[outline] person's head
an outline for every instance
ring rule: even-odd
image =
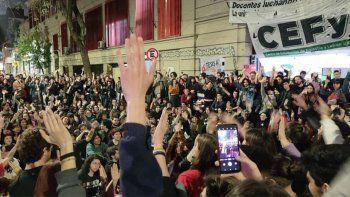
[[[250,145],[259,146],[265,149],[271,153],[274,154],[277,152],[276,147],[275,141],[273,140],[272,136],[266,133],[264,133],[259,129],[252,128],[247,130],[246,137],[245,136],[246,145]]]
[[[178,84],[178,81],[176,79],[172,79],[172,85],[174,86]]]
[[[250,72],[250,80],[253,81],[254,81],[256,77],[256,73],[257,72],[254,71]]]
[[[8,196],[8,192],[10,184],[11,184],[11,180],[4,177],[0,177],[0,196]]]
[[[314,80],[318,78],[318,73],[317,72],[314,72],[311,74],[311,78]]]
[[[34,131],[28,130],[26,130],[22,135],[19,145],[18,149],[20,160],[27,164],[32,164],[40,160],[44,162],[48,161],[51,155],[50,148],[51,145],[46,142],[42,137],[39,131],[35,130]]]
[[[231,196],[246,197],[257,196],[272,197],[276,197],[274,196],[283,197],[287,197],[289,196],[282,188],[277,185],[274,185],[270,183],[266,182],[261,182],[254,180],[247,180],[239,182],[230,192],[229,192],[224,196],[227,197]]]
[[[15,134],[19,134],[21,131],[21,126],[17,123],[16,123],[12,125],[12,130],[14,133]]]
[[[8,102],[4,102],[2,105],[2,111],[9,111],[10,109],[10,103]]]
[[[177,78],[177,73],[175,72],[171,72],[170,75],[171,78],[173,79]]]
[[[285,90],[289,90],[290,88],[290,83],[289,79],[284,79],[282,83],[283,85],[283,87]]]
[[[90,116],[91,118],[92,114],[90,110],[86,110],[85,112],[85,116],[89,118]]]
[[[92,139],[93,139],[93,145],[97,146],[101,145],[102,138],[97,132],[97,135],[96,133]]]
[[[193,116],[191,119],[191,123],[198,123],[198,117],[197,116]]]
[[[206,85],[207,89],[211,90],[213,87],[213,85],[211,81],[209,81]]]
[[[235,178],[232,176],[226,177],[224,178],[220,176],[213,176],[213,175],[205,178],[204,181],[205,188],[203,190],[201,194],[201,196],[212,197],[221,196],[225,196],[228,192],[232,190],[236,184],[238,184],[239,181]]]
[[[301,71],[300,73],[300,77],[304,79],[305,79],[306,73],[306,71]]]
[[[311,145],[311,140],[308,133],[307,132],[303,126],[303,125],[300,124],[295,122],[290,122],[292,123],[288,123],[286,127],[286,135],[287,139],[291,141],[298,149],[298,150],[302,152],[308,149]]]
[[[281,154],[279,154],[275,156],[273,161],[274,161],[270,171],[270,176],[274,177],[274,179],[277,183],[278,184],[284,188],[288,187],[292,182],[292,178],[293,174],[292,170],[294,170],[294,165],[293,160]]]
[[[30,119],[30,118],[29,114],[25,112],[25,114],[24,112],[22,116],[24,120],[29,121]]]
[[[226,105],[226,112],[231,113],[233,112],[233,108],[231,104],[231,103],[228,102]]]
[[[322,196],[325,192],[329,191],[331,187],[331,183],[334,178],[338,173],[343,164],[346,162],[350,155],[350,145],[333,144],[331,145],[324,145],[315,147],[307,152],[303,153],[302,158],[303,163],[306,167],[307,171],[307,177],[309,184],[309,190],[314,197]]]
[[[282,84],[283,82],[283,77],[281,75],[277,75],[276,78],[278,84]]]
[[[295,75],[294,80],[295,85],[301,85],[302,83],[302,77],[300,76],[296,76]]]
[[[99,112],[99,106],[95,105],[94,107],[93,105],[93,109],[95,113]]]
[[[23,119],[22,119],[20,123],[22,130],[25,130],[27,128],[28,124],[27,120]]]
[[[340,70],[334,70],[334,74],[333,72],[334,75],[334,79],[339,79],[341,77],[341,73]]]
[[[257,146],[264,147],[263,135],[261,131],[257,129],[251,128],[247,130],[245,138],[245,144],[248,145],[253,145]]]
[[[158,104],[155,109],[155,112],[159,113],[161,110],[161,108]]]
[[[236,89],[232,94],[232,95],[234,98],[238,98],[239,94],[239,93]]]
[[[192,167],[199,170],[203,173],[207,172],[207,170],[209,170],[215,167],[215,162],[217,159],[217,155],[215,152],[217,148],[217,141],[215,135],[209,134],[205,133],[207,134],[199,134],[195,140],[195,141],[192,152],[193,151],[195,152],[194,156],[194,160],[192,163]]]
[[[83,174],[86,176],[89,172],[94,174],[99,172],[99,170],[101,166],[101,160],[99,156],[97,155],[93,155],[89,157],[88,157],[85,161],[81,169]]]
[[[119,152],[117,147],[116,146],[113,146],[109,147],[106,151],[107,155],[109,160],[116,161],[120,160],[119,159]]]
[[[112,119],[112,125],[118,125],[120,122],[119,118],[115,117]]]
[[[113,140],[119,141],[120,140],[122,136],[122,132],[118,130],[113,130],[111,133],[112,139],[115,139]]]
[[[101,120],[107,120],[108,118],[108,116],[106,112],[102,112],[104,113],[101,113]]]
[[[5,135],[4,140],[4,145],[6,146],[7,145],[11,145],[13,141],[13,139],[12,135]]]
[[[248,87],[251,83],[249,79],[244,79],[242,83],[243,85],[243,87]]]
[[[183,91],[185,95],[189,95],[190,92],[189,89],[185,88]]]
[[[221,102],[222,101],[222,97],[221,93],[217,93],[216,99],[218,99],[216,100]]]
[[[311,84],[308,84],[306,88],[307,92],[307,94],[312,95],[310,94],[315,94],[315,90],[314,86],[310,83]]]
[[[339,90],[341,87],[341,82],[337,77],[333,82],[333,86],[335,90]]]
[[[267,116],[266,112],[261,112],[260,115],[260,120],[263,121],[267,120]]]

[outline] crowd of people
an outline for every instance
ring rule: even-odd
[[[346,171],[346,164],[350,154],[350,99],[350,68],[345,78],[341,78],[341,73],[337,69],[322,82],[317,73],[312,73],[310,79],[306,78],[306,71],[294,76],[290,71],[273,70],[271,76],[266,75],[263,67],[247,75],[236,72],[220,72],[215,76],[208,76],[204,73],[198,76],[179,75],[175,72],[165,73],[155,71],[155,60],[149,71],[144,65],[143,40],[133,35],[126,42],[128,66],[123,66],[124,62],[118,50],[117,54],[121,75],[116,81],[111,75],[104,74],[88,77],[83,74],[68,76],[56,72],[51,76],[44,76],[0,74],[1,109],[0,122],[1,155],[0,160],[0,196],[7,196],[165,196],[338,196],[345,190]],[[220,175],[218,160],[218,144],[216,128],[218,124],[237,124],[240,144],[240,154],[236,159],[241,162],[241,172]]]

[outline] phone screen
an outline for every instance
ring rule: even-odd
[[[219,151],[220,171],[223,173],[236,172],[240,172],[241,168],[240,162],[236,160],[236,158],[239,154],[239,147],[238,132],[237,125],[233,124],[227,124],[223,125],[219,125],[218,128],[218,137]]]

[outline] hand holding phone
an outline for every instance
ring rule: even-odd
[[[239,150],[238,129],[236,124],[221,124],[223,125],[218,125],[217,129],[218,141],[218,150],[220,167],[220,171],[221,173],[225,173],[240,172],[241,170],[241,163],[237,160],[236,159],[237,155],[238,157],[240,152]]]

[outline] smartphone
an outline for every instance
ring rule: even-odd
[[[217,129],[218,141],[218,149],[220,168],[220,172],[223,173],[228,173],[237,172],[241,171],[241,166],[240,162],[236,160],[236,157],[239,156],[239,146],[238,133],[238,129],[236,124],[220,124],[222,125],[218,125]]]

